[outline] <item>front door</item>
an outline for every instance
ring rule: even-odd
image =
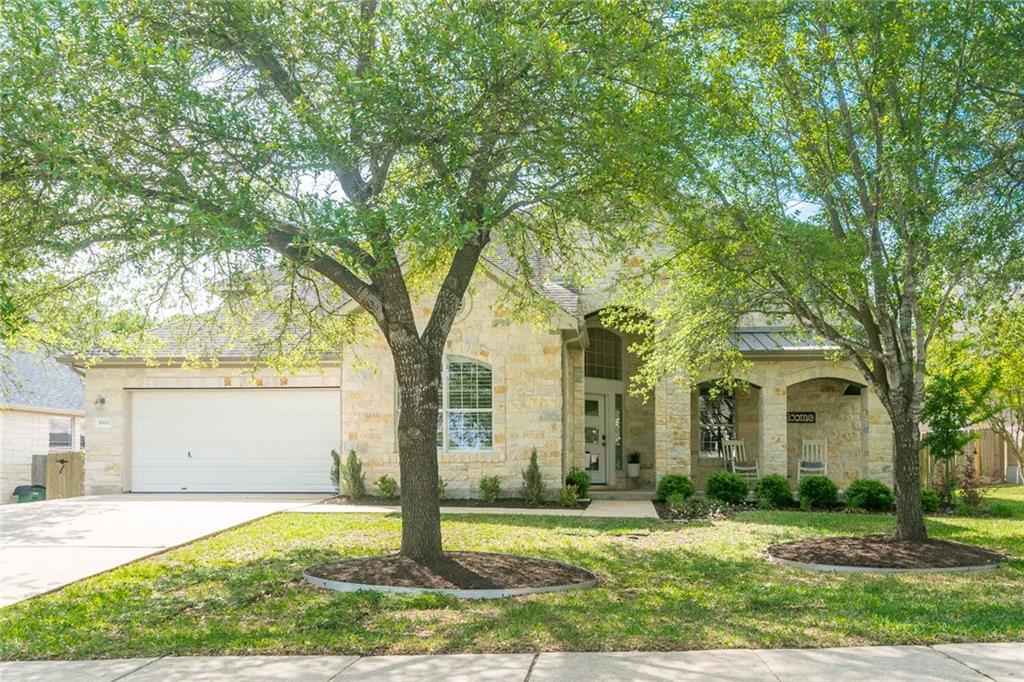
[[[586,470],[592,483],[602,484],[607,483],[607,449],[606,426],[606,396],[601,394],[593,394],[587,393],[585,397],[585,460]]]

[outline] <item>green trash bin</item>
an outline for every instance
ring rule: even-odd
[[[22,503],[45,500],[45,486],[37,485],[21,485],[15,487],[13,495],[17,497],[17,502]]]

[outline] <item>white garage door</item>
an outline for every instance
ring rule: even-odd
[[[340,447],[340,397],[338,389],[288,389],[139,390],[132,393],[132,446],[133,491],[146,492],[331,492],[329,473],[331,465],[330,450]]]

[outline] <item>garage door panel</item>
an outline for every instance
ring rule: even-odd
[[[330,450],[338,447],[340,436],[340,397],[337,389],[218,389],[210,390],[169,390],[139,391],[133,394],[133,489],[137,491],[329,492]]]

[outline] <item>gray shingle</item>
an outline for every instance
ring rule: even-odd
[[[17,406],[74,411],[84,411],[84,389],[82,379],[70,368],[59,363],[52,357],[15,350],[6,350],[0,346],[0,405]]]

